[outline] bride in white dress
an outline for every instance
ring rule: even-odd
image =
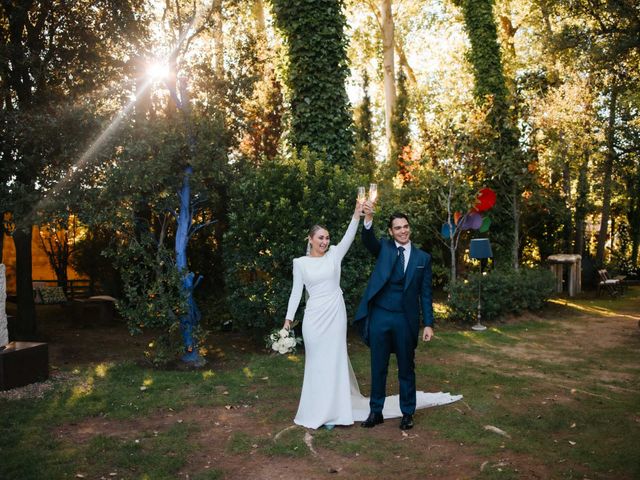
[[[356,237],[362,206],[357,203],[350,223],[342,239],[337,245],[329,247],[330,234],[323,226],[315,225],[309,232],[309,251],[306,256],[293,259],[293,285],[283,328],[290,328],[303,293],[303,288],[307,289],[308,296],[302,324],[302,331],[305,348],[305,360],[304,377],[299,406],[294,420],[296,424],[315,429],[322,426],[351,425],[356,421],[365,420],[369,413],[369,399],[361,395],[347,352],[347,315],[340,284],[341,262]],[[440,392],[436,393],[417,392],[417,409],[453,402],[462,397]],[[401,417],[398,394],[386,399],[383,414],[384,418]]]
[[[305,361],[304,378],[300,402],[294,423],[311,428],[317,428],[323,425],[350,425],[354,423],[351,400],[350,367],[347,352],[347,316],[340,283],[341,263],[356,235],[361,213],[361,205],[357,204],[350,223],[342,239],[337,245],[329,247],[330,237],[326,228],[316,225],[309,232],[310,251],[307,256],[293,259],[293,286],[289,301],[284,328],[290,328],[305,286],[309,296],[307,301],[302,324],[302,331],[305,347]]]

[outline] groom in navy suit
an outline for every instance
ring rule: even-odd
[[[364,245],[376,257],[377,261],[356,314],[355,319],[365,343],[371,348],[371,378],[370,415],[361,425],[367,429],[384,422],[382,412],[386,395],[386,383],[390,353],[395,352],[397,360],[400,395],[400,407],[403,415],[399,429],[406,430],[412,428],[416,402],[415,368],[414,359],[420,327],[420,310],[425,327],[422,336],[424,341],[430,341],[433,335],[432,281],[431,256],[410,243],[410,222],[405,214],[395,213],[389,218],[388,229],[391,239],[378,240],[373,230],[373,204],[367,200],[363,208],[365,216],[362,238]]]

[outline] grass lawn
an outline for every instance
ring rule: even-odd
[[[40,324],[51,347],[52,378],[39,395],[14,396],[11,391],[0,395],[0,479],[17,479],[266,479],[345,478],[368,479],[457,479],[583,478],[628,479],[640,478],[640,287],[631,287],[621,299],[585,297],[555,300],[541,313],[494,324],[485,332],[474,332],[466,327],[440,326],[432,343],[419,345],[416,361],[418,389],[464,394],[463,401],[417,412],[415,429],[402,433],[395,418],[369,431],[358,426],[314,431],[292,426],[303,374],[304,356],[274,356],[262,351],[239,333],[219,333],[209,338],[209,365],[200,371],[153,370],[138,361],[144,340],[128,337],[122,325],[80,329],[44,313]],[[363,392],[368,392],[368,349],[350,332],[350,355]],[[389,393],[396,393],[395,366],[391,365]]]

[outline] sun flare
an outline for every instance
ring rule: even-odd
[[[149,64],[146,70],[148,76],[153,79],[158,80],[162,80],[168,78],[170,74],[170,69],[169,65],[165,62],[158,61]]]

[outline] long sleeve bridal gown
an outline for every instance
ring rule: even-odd
[[[344,236],[339,244],[330,247],[323,257],[307,256],[293,259],[293,286],[288,306],[286,318],[293,319],[305,286],[309,296],[307,301],[302,324],[302,332],[305,348],[305,360],[304,377],[299,406],[294,422],[309,428],[317,428],[325,424],[342,425],[351,425],[354,421],[352,412],[349,365],[347,350],[347,318],[345,304],[340,286],[341,262],[352,243],[357,231],[359,219],[352,219]]]
[[[369,411],[369,398],[361,395],[347,352],[347,314],[340,285],[341,263],[355,237],[360,220],[352,219],[340,243],[330,247],[323,257],[304,256],[293,260],[293,285],[285,318],[293,320],[305,286],[309,295],[303,317],[302,331],[305,348],[304,378],[298,410],[294,420],[296,424],[315,429],[323,425],[349,425],[367,418]],[[427,393],[418,391],[416,408],[422,408],[450,403],[459,399],[461,395],[453,396],[446,393]],[[398,394],[386,399],[383,411],[384,418],[401,417]]]

